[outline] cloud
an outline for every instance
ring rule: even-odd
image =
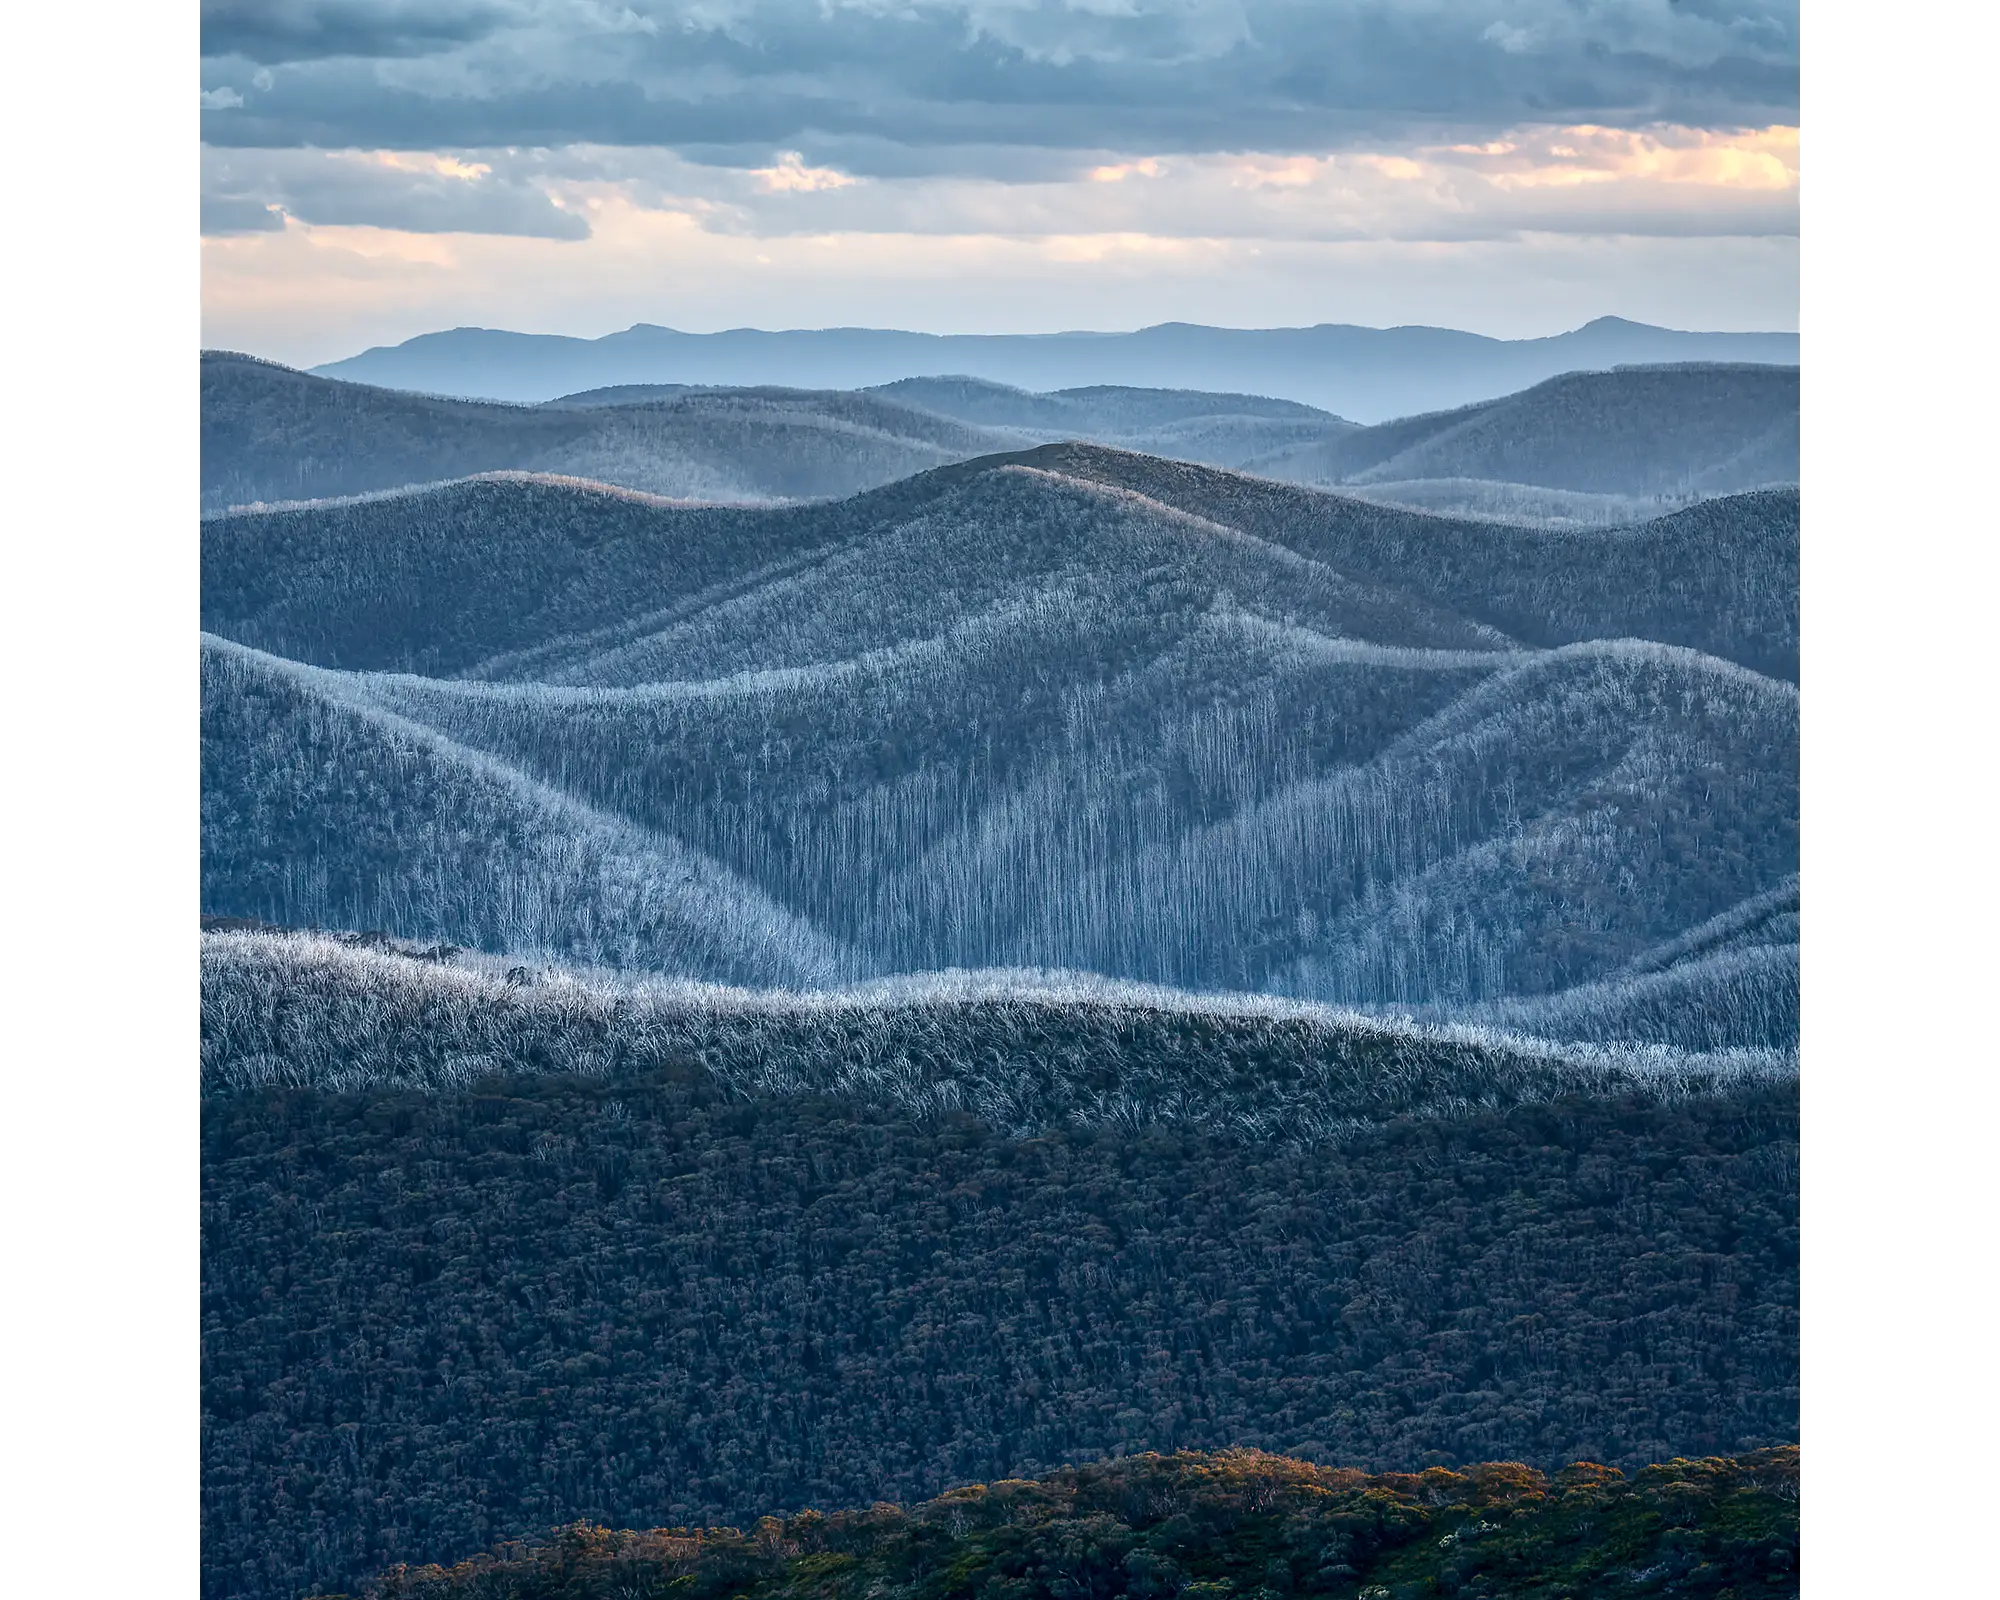
[[[271,86],[227,118],[211,116],[206,136],[238,144],[416,148],[588,144],[725,147],[796,150],[806,164],[855,171],[832,152],[838,141],[955,152],[965,176],[989,176],[993,153],[1022,149],[1198,154],[1250,149],[1314,153],[1400,139],[1472,139],[1482,130],[1534,121],[1634,128],[1659,123],[1732,128],[1796,120],[1799,18],[1794,0],[1067,0],[507,0],[425,0],[415,3],[212,0],[204,48],[212,58],[241,55],[273,67]]]
[[[343,56],[382,59],[427,55],[484,39],[510,22],[525,21],[524,9],[483,0],[203,0],[201,9],[202,53],[205,58],[236,57],[259,63],[303,62]]]
[[[286,216],[309,225],[370,227],[422,234],[456,233],[512,235],[564,241],[584,240],[591,232],[586,216],[562,207],[524,172],[496,172],[491,164],[427,152],[211,151],[203,152],[203,233],[213,235],[281,227]]]
[[[757,180],[767,193],[810,193],[841,189],[853,185],[857,180],[831,167],[808,167],[798,151],[781,152],[771,167],[750,169],[749,176]]]
[[[1158,275],[1160,316],[1267,323],[1278,313],[1244,286],[1285,284],[1286,304],[1310,302],[1314,271],[1366,259],[1384,285],[1406,270],[1442,299],[1406,305],[1405,320],[1450,321],[1464,295],[1437,263],[1490,273],[1498,262],[1649,262],[1646,297],[1591,302],[1626,316],[1710,291],[1730,305],[1728,279],[1660,288],[1711,253],[1741,263],[1765,305],[1797,259],[1799,14],[1796,0],[205,0],[204,223],[212,271],[296,309],[260,272],[296,271],[334,304],[402,282],[410,305],[456,310],[453,273],[524,273],[519,292],[484,279],[490,318],[588,282],[654,321],[674,318],[662,281],[708,295],[690,275],[725,274],[711,301],[741,321],[771,321],[768,305],[825,304],[833,321],[896,305],[903,261],[923,262],[933,311],[953,292],[1040,326],[1086,321]],[[1519,296],[1587,298],[1588,280],[1562,277],[1543,294],[1527,266],[1499,277]],[[1065,272],[1104,291],[1072,306]]]
[[[249,198],[204,194],[201,198],[200,222],[202,236],[211,237],[282,230],[284,223],[282,213],[263,202]]]
[[[1671,126],[1642,130],[1530,124],[1475,144],[1417,145],[1316,155],[1261,154],[1109,156],[1074,151],[1061,172],[1004,182],[939,173],[864,178],[784,150],[748,167],[692,162],[670,151],[614,146],[465,151],[452,158],[496,173],[495,181],[559,197],[567,214],[583,217],[610,206],[678,215],[708,233],[748,237],[981,235],[1319,241],[1396,240],[1411,242],[1504,239],[1527,233],[1729,237],[1794,236],[1799,226],[1798,130],[1782,127],[1721,133]]]

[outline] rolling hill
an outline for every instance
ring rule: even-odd
[[[684,1586],[738,1589],[750,1600],[912,1600],[931,1594],[939,1566],[974,1594],[1029,1572],[1053,1575],[1102,1600],[1148,1600],[1169,1584],[1200,1594],[1313,1592],[1337,1599],[1460,1593],[1542,1600],[1585,1594],[1596,1600],[1632,1600],[1663,1593],[1700,1600],[1799,1595],[1799,1450],[1782,1447],[1741,1456],[1653,1464],[1632,1477],[1595,1463],[1575,1462],[1549,1475],[1511,1462],[1373,1475],[1255,1451],[1153,1453],[1062,1469],[1033,1480],[959,1485],[922,1504],[760,1519],[757,1528],[614,1530],[581,1523],[456,1563],[384,1572],[369,1591],[372,1600],[604,1600]]]
[[[1353,426],[1310,407],[1252,396],[1099,388],[1043,397],[971,380],[923,379],[863,392],[636,384],[570,395],[538,406],[469,401],[330,380],[227,352],[203,352],[203,508],[353,495],[502,470],[578,477],[680,499],[750,503],[843,496],[943,464],[1039,443],[1078,438],[1230,466],[1308,446]]]
[[[969,377],[922,377],[882,385],[869,392],[970,424],[1006,429],[1039,442],[1084,441],[1227,468],[1239,468],[1267,458],[1280,460],[1357,431],[1356,424],[1297,402],[1251,395],[1097,385],[1039,394]]]
[[[204,508],[358,494],[502,469],[588,478],[672,497],[750,503],[847,495],[936,465],[1020,445],[1025,437],[975,428],[867,394],[802,392],[782,389],[690,390],[613,406],[535,406],[482,403],[328,380],[235,353],[202,353],[202,479]]]
[[[1049,440],[1079,440],[1316,486],[1340,486],[1373,499],[1448,512],[1486,508],[1509,517],[1606,525],[1656,514],[1661,503],[1796,483],[1798,476],[1798,371],[1794,366],[1690,364],[1565,373],[1520,392],[1471,406],[1362,427],[1293,403],[1234,396],[1094,387],[1037,395],[969,378],[913,379],[885,386],[878,393],[968,423],[1013,429]]]
[[[940,336],[891,330],[847,329],[686,333],[645,323],[595,340],[470,328],[428,334],[314,368],[321,375],[409,390],[515,401],[542,401],[586,390],[625,385],[788,385],[816,389],[852,389],[951,372],[1038,392],[1101,385],[1248,394],[1293,400],[1363,423],[1472,404],[1575,370],[1689,361],[1799,363],[1799,336],[1788,333],[1691,333],[1605,317],[1558,336],[1510,341],[1426,326],[1377,329],[1331,324],[1289,329],[1230,329],[1175,323],[1123,333]]]
[[[1667,503],[1797,480],[1797,369],[1753,365],[1638,368],[1568,375],[1490,403],[1363,428],[1302,404],[1250,395],[1099,386],[1036,394],[973,378],[916,378],[858,392],[631,385],[570,395],[540,406],[481,403],[327,380],[243,356],[203,354],[203,492],[205,509],[356,494],[503,470],[578,477],[679,499],[748,504],[842,497],[934,467],[1036,444],[1078,441],[1327,487],[1390,504],[1548,524],[1610,525],[1655,515]]]
[[[750,887],[672,839],[658,836],[352,695],[339,677],[205,637],[202,654],[202,893],[204,906],[326,926],[435,928],[488,949],[539,949],[600,965],[699,972],[738,981],[807,986],[850,970],[851,959]]]
[[[711,978],[793,972],[883,976],[951,968],[1059,968],[1206,990],[1259,990],[1356,1006],[1469,1007],[1572,991],[1625,1015],[1624,965],[1782,882],[1796,869],[1796,690],[1780,676],[1796,635],[1796,496],[1773,494],[1712,502],[1638,529],[1559,534],[1439,519],[1097,447],[1057,446],[949,467],[838,503],[761,510],[677,507],[590,486],[516,479],[474,481],[352,503],[213,517],[204,524],[205,624],[213,631],[207,911],[285,922],[381,926],[414,936]],[[558,837],[596,865],[529,911],[497,909],[503,866],[474,871],[431,845],[449,811],[499,818],[502,778],[535,820],[481,825],[472,836]],[[650,874],[731,884],[773,950],[713,946],[636,888]],[[403,741],[368,770],[426,762],[428,807],[405,820],[362,779],[327,787],[324,751],[365,725]],[[1716,987],[1715,1013],[1688,1025],[1711,1044],[1785,1044],[1784,1012],[1713,964],[1648,982]],[[1537,1013],[1564,1036],[1603,1037],[1607,1025],[1581,1001]]]
[[[1727,493],[1797,481],[1799,473],[1798,368],[1766,365],[1688,364],[1565,374],[1495,401],[1346,432],[1247,463],[1266,475],[1304,482],[1366,485],[1468,479],[1600,495],[1643,496]]]
[[[203,624],[213,632],[318,665],[464,675],[508,676],[507,654],[539,648],[608,683],[722,670],[840,659],[857,649],[933,636],[942,621],[1015,588],[1090,581],[1102,589],[1199,568],[1210,597],[1234,584],[1259,613],[1376,644],[1486,649],[1632,637],[1695,648],[1779,677],[1796,675],[1798,495],[1790,490],[1721,498],[1626,529],[1547,531],[1413,513],[1332,494],[1090,445],[1057,444],[945,467],[833,504],[762,509],[684,508],[590,484],[504,478],[440,485],[404,495],[214,516],[203,523]],[[615,661],[579,664],[659,636],[660,648],[735,628],[746,640],[738,656],[693,657],[619,678]],[[776,631],[774,606],[788,606],[797,642]],[[1138,626],[1152,626],[1137,603],[1124,606]],[[554,668],[521,666],[530,679]]]
[[[819,998],[694,991],[287,936],[221,934],[203,939],[204,1592],[219,1598],[343,1591],[395,1561],[452,1561],[571,1520],[748,1526],[764,1512],[901,1500],[1135,1452],[1248,1446],[1383,1471],[1506,1459],[1548,1472],[1581,1458],[1620,1467],[1778,1446],[1797,1435],[1797,1081],[1782,1061],[1734,1059],[1702,1068],[1668,1051],[1595,1057],[1258,1003],[1122,989],[943,982]]]

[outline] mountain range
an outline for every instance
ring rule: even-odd
[[[1664,963],[1660,950],[1786,885],[1796,870],[1797,491],[1719,497],[1630,529],[1557,532],[1444,518],[1101,447],[1063,443],[944,467],[845,500],[769,508],[682,507],[603,487],[514,475],[204,520],[204,909],[278,923],[359,927],[694,978],[795,987],[957,967],[1074,969],[1191,989],[1256,990],[1351,1006],[1452,1008],[1536,999],[1551,1030],[1594,1038],[1586,1013],[1631,1008],[1626,985],[1684,981],[1732,1001],[1668,1011],[1686,1045],[1781,1045],[1789,967],[1754,953],[1695,945]]]
[[[871,390],[599,385],[530,406],[415,395],[213,354],[202,360],[202,1592],[210,1600],[366,1593],[765,1595],[938,1585],[993,1542],[932,1506],[911,1542],[790,1558],[791,1531],[904,1526],[880,1501],[1066,1494],[1080,1464],[1139,1456],[1101,1474],[1118,1514],[1002,1522],[992,1540],[1041,1564],[991,1590],[1162,1599],[1487,1591],[1507,1573],[1560,1559],[1558,1592],[1656,1592],[1661,1572],[1784,1589],[1798,1406],[1799,552],[1796,369],[1717,361],[1531,375],[1504,395],[1370,425],[1255,393],[905,375]],[[1284,1450],[1302,1522],[1249,1535],[1225,1464],[1173,1456],[1206,1487],[1169,1505],[1151,1452]],[[1503,1531],[1457,1514],[1497,1460],[1522,1503]],[[1198,1512],[1223,1576],[1186,1586],[1189,1527]],[[1389,1549],[1419,1501],[1441,1532]],[[710,1533],[612,1536],[577,1522]],[[648,1560],[596,1559],[629,1536]]]
[[[573,476],[682,499],[749,504],[846,496],[936,466],[1040,443],[1077,440],[1310,484],[1390,503],[1561,526],[1627,523],[1691,498],[1797,481],[1798,379],[1795,367],[1700,364],[1570,373],[1494,401],[1364,428],[1299,403],[1248,395],[1101,386],[1038,394],[972,378],[919,378],[858,392],[633,385],[579,393],[538,407],[463,401],[322,379],[247,357],[211,352],[202,357],[204,507],[365,493],[500,469]]]
[[[747,328],[699,335],[644,323],[595,339],[468,328],[426,334],[313,368],[320,375],[436,394],[515,401],[543,401],[583,390],[630,384],[783,385],[817,389],[855,389],[938,373],[956,373],[1036,391],[1106,385],[1243,393],[1294,400],[1364,423],[1475,403],[1575,370],[1686,361],[1799,363],[1797,334],[1682,332],[1605,316],[1559,336],[1514,340],[1421,326],[1381,329],[1335,324],[1283,329],[1240,329],[1169,323],[1130,332],[1029,335],[939,335],[872,329],[766,331]]]

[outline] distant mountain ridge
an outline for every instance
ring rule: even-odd
[[[1172,322],[1131,332],[1028,335],[939,335],[876,329],[756,330],[693,334],[645,323],[595,339],[472,328],[435,332],[313,368],[320,375],[442,395],[538,402],[617,384],[778,385],[818,389],[862,389],[940,373],[957,373],[1040,392],[1108,385],[1252,394],[1302,402],[1362,423],[1465,405],[1521,389],[1564,372],[1625,364],[1694,361],[1799,363],[1798,334],[1683,332],[1605,316],[1559,336],[1514,340],[1421,326],[1380,329],[1338,324],[1286,329],[1228,329]]]
[[[618,406],[538,406],[462,400],[334,381],[229,352],[204,352],[201,365],[203,507],[369,493],[504,469],[588,478],[676,498],[752,503],[845,495],[939,465],[1032,442],[1020,434],[968,425],[867,393],[811,393],[779,389],[678,391]]]
[[[1797,480],[1799,378],[1795,367],[1701,363],[1565,374],[1499,400],[1363,427],[1298,402],[1253,395],[1095,385],[1040,394],[968,376],[915,378],[861,391],[630,385],[573,394],[543,405],[458,400],[319,378],[253,358],[212,351],[202,357],[204,507],[346,496],[505,469],[586,478],[674,498],[744,504],[841,497],[942,465],[1034,445],[1077,440],[1345,491],[1384,503],[1559,526],[1643,521],[1672,502]]]

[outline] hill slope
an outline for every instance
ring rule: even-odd
[[[704,852],[868,955],[878,973],[986,966],[1074,968],[1202,988],[1254,989],[1349,1003],[1469,1001],[1589,982],[1796,870],[1795,691],[1709,659],[1648,645],[1595,645],[1521,657],[1402,656],[1271,643],[1252,626],[1202,614],[1166,649],[1054,611],[1035,622],[835,670],[620,690],[454,686],[391,678],[358,680],[349,691]]]
[[[1130,1451],[1253,1445],[1379,1469],[1509,1458],[1549,1470],[1580,1457],[1620,1465],[1765,1447],[1797,1436],[1796,1081],[1781,1070],[1666,1077],[1547,1068],[1549,1054],[1247,1006],[1130,993],[859,995],[831,1007],[591,987],[548,973],[511,985],[480,971],[303,939],[204,939],[204,1588],[209,1595],[290,1596],[316,1583],[339,1589],[395,1560],[453,1559],[560,1522],[736,1522],[770,1509],[902,1499]],[[1311,1105],[1332,1113],[1337,1159],[1311,1133]]]
[[[846,495],[934,466],[1026,443],[1023,436],[968,426],[873,395],[776,389],[690,390],[608,407],[496,405],[329,380],[230,353],[204,352],[202,359],[203,507],[363,493],[502,469],[585,477],[666,496],[748,503]]]
[[[875,644],[926,636],[977,608],[931,567],[941,558],[989,598],[1091,572],[1122,586],[1157,564],[1165,575],[1199,565],[1208,584],[1250,582],[1264,593],[1250,608],[1383,645],[1488,648],[1634,636],[1695,648],[1783,677],[1797,673],[1798,495],[1784,490],[1720,499],[1628,529],[1550,532],[1415,513],[1095,445],[1057,444],[938,469],[836,504],[765,509],[675,508],[590,485],[512,481],[455,484],[349,505],[312,506],[210,518],[203,526],[203,619],[209,630],[318,664],[463,674],[489,658],[616,628],[630,641],[653,626],[710,613],[707,625],[816,585],[795,619],[825,635],[805,660],[836,659]],[[751,651],[789,648],[765,629],[745,645]],[[1098,527],[1123,529],[1110,552],[1096,548]],[[1286,595],[1302,580],[1311,592],[1288,617]]]
[[[1593,638],[1638,637],[1704,650],[1775,676],[1797,679],[1798,641],[1799,493],[1772,489],[1719,498],[1623,528],[1536,529],[1378,507],[1348,497],[1131,453],[1077,445],[1053,445],[1015,458],[1045,470],[1119,488],[1323,561],[1358,580],[1392,583],[1529,644],[1547,646]]]
[[[493,774],[579,809],[593,840],[619,829],[618,861],[682,850],[831,943],[809,960],[788,948],[771,960],[876,975],[960,967],[1055,967],[1204,989],[1265,990],[1338,1003],[1435,1007],[1589,990],[1604,1006],[1548,1010],[1547,1026],[1581,1038],[1657,1012],[1601,990],[1630,962],[1796,871],[1796,690],[1685,647],[1590,641],[1618,633],[1769,652],[1796,637],[1795,496],[1719,501],[1632,531],[1559,535],[1431,518],[1097,447],[1061,446],[949,467],[836,504],[760,510],[685,509],[577,484],[474,481],[363,502],[214,518],[204,524],[206,622],[259,650],[367,672],[288,675],[304,699],[219,693],[211,705],[212,912],[327,922],[714,977],[738,973],[627,929],[637,911],[598,908],[597,889],[574,891],[592,932],[564,931],[554,910],[520,922],[397,887],[419,858],[377,836],[393,808],[361,816],[308,755],[364,711],[484,794]],[[1677,974],[1714,1000],[1685,1014],[1709,1043],[1783,1043],[1784,1006],[1715,965]],[[347,835],[375,839],[333,897],[291,890]],[[245,740],[286,747],[282,763],[244,754]]]
[[[435,393],[533,402],[617,384],[790,385],[847,390],[951,372],[1038,392],[1101,385],[1249,394],[1293,400],[1365,423],[1468,404],[1518,390],[1559,373],[1625,364],[1697,361],[1799,363],[1798,335],[1687,333],[1607,317],[1554,337],[1508,341],[1434,327],[1374,329],[1343,325],[1245,330],[1170,323],[1121,334],[935,336],[888,330],[844,329],[689,334],[644,323],[595,340],[466,328],[424,335],[315,368],[320,375]]]
[[[1390,484],[1418,480],[1482,480],[1604,495],[1717,494],[1798,481],[1799,376],[1797,367],[1707,364],[1568,373],[1498,400],[1333,435],[1247,463],[1266,475],[1312,483]]]
[[[1798,1449],[1784,1447],[1745,1456],[1655,1464],[1628,1481],[1617,1470],[1579,1462],[1548,1476],[1513,1462],[1373,1476],[1253,1451],[1141,1455],[993,1485],[961,1485],[922,1505],[760,1520],[756,1532],[683,1528],[617,1532],[581,1524],[444,1569],[436,1566],[386,1572],[369,1592],[383,1600],[603,1600],[688,1584],[698,1593],[728,1587],[756,1600],[928,1597],[942,1568],[960,1595],[998,1589],[1025,1572],[1050,1575],[1104,1600],[1147,1600],[1171,1585],[1200,1594],[1313,1592],[1335,1599],[1461,1593],[1547,1600],[1588,1593],[1594,1600],[1799,1595]]]
[[[321,926],[417,928],[485,949],[550,951],[582,961],[765,983],[810,985],[849,970],[852,961],[831,942],[699,854],[354,697],[338,677],[208,638],[202,651],[202,905],[211,913]]]
[[[914,378],[859,392],[634,384],[578,394],[539,406],[480,403],[335,382],[248,358],[209,351],[202,356],[204,508],[369,492],[505,469],[582,477],[669,497],[748,504],[844,496],[944,464],[1039,443],[1081,441],[1317,485],[1346,485],[1369,498],[1447,511],[1486,506],[1515,519],[1606,524],[1656,514],[1664,501],[1797,480],[1797,369],[1709,365],[1570,374],[1495,402],[1363,428],[1303,404],[1251,395],[1097,386],[1040,395],[972,378]]]
[[[1013,431],[1030,441],[1080,440],[1228,468],[1268,459],[1281,462],[1359,430],[1344,419],[1296,402],[1251,395],[1099,385],[1039,394],[968,377],[923,377],[882,385],[870,392],[970,424]]]

